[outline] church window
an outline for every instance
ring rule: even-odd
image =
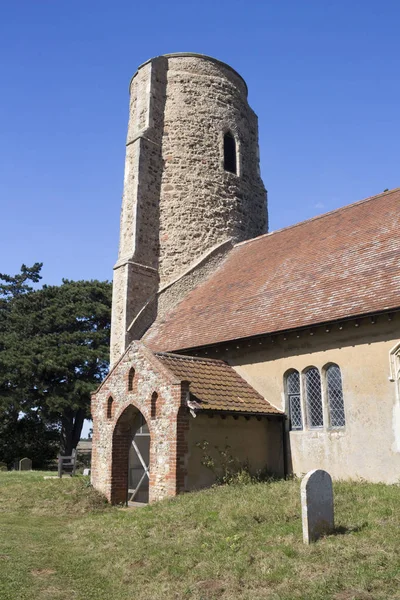
[[[310,428],[323,428],[323,411],[321,387],[321,379],[319,371],[316,367],[311,367],[304,373],[305,383],[305,390],[307,413],[308,424]]]
[[[303,424],[301,407],[300,384],[300,375],[298,371],[291,371],[286,376],[286,385],[287,403],[289,415],[290,429],[293,430],[303,430]]]
[[[237,174],[237,164],[236,141],[232,133],[228,131],[224,136],[224,148],[223,146],[224,154],[224,170],[236,174]]]
[[[133,385],[135,374],[135,369],[132,367],[129,372],[128,379],[128,391],[132,391],[133,389]]]
[[[114,402],[112,397],[110,396],[107,401],[107,419],[112,419],[113,417],[113,406]]]
[[[341,372],[339,366],[332,363],[326,370],[326,378],[329,416],[329,420],[331,428],[345,427],[345,419],[343,395]]]

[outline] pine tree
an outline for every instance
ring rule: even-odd
[[[0,276],[3,281],[2,306],[0,360],[0,410],[3,416],[12,411],[15,424],[21,412],[26,415],[33,412],[40,418],[42,423],[55,424],[60,431],[60,451],[68,456],[78,443],[84,419],[90,417],[90,394],[99,384],[107,372],[109,363],[109,342],[111,311],[111,286],[110,282],[64,280],[61,286],[45,286],[33,292],[27,281],[38,281],[41,265],[37,264],[31,269],[23,268],[19,277]]]

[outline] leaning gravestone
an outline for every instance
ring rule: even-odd
[[[19,461],[19,470],[21,471],[32,470],[32,460],[28,458],[24,458]]]
[[[304,544],[308,544],[315,541],[323,535],[332,531],[334,527],[334,516],[333,497],[332,480],[330,474],[323,470],[313,470],[308,473],[301,482],[301,498],[303,537]]]

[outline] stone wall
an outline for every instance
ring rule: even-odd
[[[191,54],[158,56],[141,66],[131,81],[130,92],[130,108],[121,221],[119,258],[115,269],[111,343],[111,362],[115,363],[127,345],[126,331],[139,312],[157,291],[182,275],[202,256],[216,245],[232,238],[233,243],[254,237],[267,231],[266,192],[259,172],[258,119],[247,103],[247,88],[242,78],[228,66],[212,58]],[[236,139],[238,171],[235,175],[224,170],[223,137],[230,130]],[[140,265],[157,273],[150,284],[148,276],[143,287],[139,269],[132,270],[127,264]],[[137,283],[127,284],[131,276],[137,278]],[[181,286],[182,295],[188,291]]]
[[[149,326],[157,317],[161,318],[167,313],[172,310],[183,297],[208,277],[218,266],[232,248],[232,241],[229,239],[210,249],[175,280],[159,288],[157,292],[152,295],[147,303],[142,309],[138,308],[139,311],[133,321],[128,326],[125,340],[126,346],[133,340],[141,339]],[[135,294],[128,294],[128,304],[135,301]],[[120,293],[116,293],[116,302],[123,297]],[[137,283],[140,283],[140,279],[136,279]]]
[[[236,242],[265,233],[267,229],[266,212],[266,192],[259,174],[257,117],[247,103],[247,89],[242,79],[226,65],[196,56],[175,56],[168,59],[167,84],[162,152],[164,162],[160,200],[160,282],[164,283],[175,277],[208,249],[217,243],[231,237]],[[238,147],[238,175],[225,171],[223,165],[223,136],[228,129],[234,134]]]

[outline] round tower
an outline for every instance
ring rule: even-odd
[[[260,176],[257,117],[247,103],[247,84],[231,67],[213,58],[193,53],[176,53],[153,58],[139,67],[130,83],[130,104],[119,256],[115,270],[113,308],[113,338],[119,337],[117,356],[125,349],[123,333],[156,289],[174,280],[212,248],[231,237],[235,243],[267,232],[266,192]]]

